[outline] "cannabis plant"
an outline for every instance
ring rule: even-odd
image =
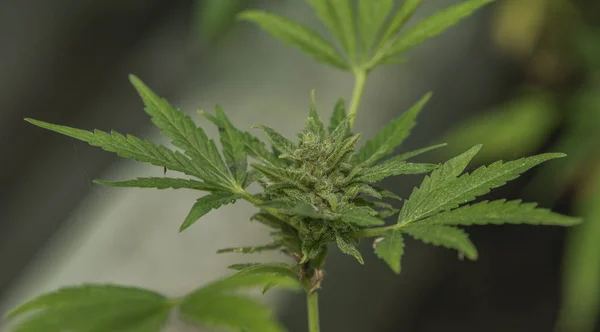
[[[273,242],[262,245],[222,249],[218,252],[254,253],[269,250],[280,250],[290,258],[285,262],[266,264],[241,264],[230,267],[238,272],[178,298],[169,298],[153,291],[113,285],[87,285],[64,289],[37,298],[14,309],[7,317],[13,321],[12,331],[159,331],[173,312],[189,323],[250,332],[284,331],[268,309],[240,291],[252,287],[262,287],[264,292],[274,287],[303,289],[307,294],[309,331],[319,331],[318,292],[324,284],[324,268],[330,243],[363,264],[364,260],[356,245],[362,239],[372,239],[375,252],[396,274],[400,272],[405,236],[456,250],[471,260],[478,258],[477,250],[460,226],[501,223],[569,226],[578,223],[578,219],[557,214],[530,203],[502,200],[468,203],[513,179],[535,166],[565,155],[558,153],[549,153],[507,162],[498,161],[469,173],[464,171],[482,146],[477,145],[441,164],[413,163],[410,158],[442,146],[433,146],[397,155],[395,151],[408,136],[415,125],[417,116],[433,94],[427,93],[402,115],[389,123],[373,138],[359,146],[360,136],[353,128],[366,78],[375,67],[403,60],[402,54],[429,38],[439,34],[492,0],[471,0],[452,6],[400,32],[422,1],[405,0],[396,11],[392,0],[308,0],[337,43],[335,46],[315,32],[286,18],[262,11],[246,11],[239,15],[241,19],[255,23],[275,37],[301,49],[321,62],[356,75],[355,89],[347,112],[343,99],[336,103],[330,120],[324,124],[312,99],[305,128],[292,140],[266,126],[255,126],[269,141],[268,145],[248,131],[236,127],[218,106],[214,113],[202,112],[198,114],[218,128],[221,148],[189,117],[155,94],[135,76],[129,78],[144,102],[146,112],[179,151],[132,136],[97,130],[89,131],[28,119],[34,125],[66,135],[125,157],[187,175],[183,177],[153,177],[114,182],[95,181],[108,186],[125,187],[190,189],[205,192],[193,205],[179,230],[184,231],[212,210],[239,200],[248,201],[256,207],[256,213],[248,218],[269,227]],[[398,210],[389,200],[401,201],[399,196],[377,185],[384,178],[408,174],[427,174]],[[385,220],[395,215],[396,222],[386,225]],[[258,184],[259,191],[249,189],[252,184]]]

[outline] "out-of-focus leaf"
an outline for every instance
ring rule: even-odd
[[[237,16],[241,19],[253,22],[257,24],[274,37],[299,48],[322,62],[329,64],[337,68],[346,70],[350,68],[348,65],[331,44],[315,32],[286,18],[266,12],[258,11],[246,11]]]
[[[361,38],[361,47],[363,56],[368,56],[377,39],[377,37],[386,19],[393,7],[394,1],[392,0],[358,0],[358,14]]]
[[[499,159],[521,157],[535,152],[550,136],[558,121],[558,113],[552,100],[548,95],[540,94],[525,96],[507,103],[479,116],[462,123],[447,133],[441,140],[448,143],[448,148],[444,149],[449,155],[453,155],[475,144],[482,144],[484,148],[480,152],[472,161],[478,164],[491,162]]]
[[[543,30],[547,17],[549,3],[553,1],[545,0],[505,0],[499,2],[497,8],[494,12],[494,17],[492,31],[492,37],[496,45],[504,52],[520,57],[530,56],[538,45],[537,41]],[[514,14],[519,12],[519,16]]]
[[[465,0],[438,12],[427,18],[422,20],[407,30],[391,42],[386,44],[379,49],[368,64],[367,68],[372,69],[383,60],[391,56],[397,55],[404,52],[428,39],[437,36],[446,30],[472,14],[476,11],[476,10],[496,0]]]
[[[350,0],[307,0],[312,6],[320,20],[324,23],[340,43],[349,57],[353,62],[356,58],[356,28],[353,5],[354,1]]]
[[[562,332],[593,332],[600,315],[600,183],[600,169],[597,170],[594,191],[587,201],[580,204],[579,209],[584,219],[583,223],[570,230],[567,239],[563,267],[563,290],[561,314],[557,326],[557,331]]]
[[[205,326],[223,328],[229,331],[264,332],[282,332],[286,330],[276,321],[272,312],[262,304],[247,296],[238,294],[243,289],[259,287],[272,287],[276,285],[281,288],[296,289],[300,288],[298,281],[289,276],[270,273],[256,274],[245,274],[241,271],[230,277],[214,282],[191,293],[184,297],[179,307],[179,316],[188,322]]]
[[[159,332],[166,323],[168,319],[173,305],[162,295],[152,291],[130,287],[110,285],[82,285],[84,286],[64,288],[54,292],[45,294],[19,306],[8,313],[6,319],[15,319],[15,324],[11,326],[10,331],[18,332],[107,331],[138,332]]]
[[[215,42],[234,25],[236,15],[245,8],[247,4],[247,0],[196,0],[195,9],[195,32],[203,39],[209,42]]]
[[[575,42],[575,46],[584,63],[588,70],[600,70],[600,29],[596,28],[596,29],[587,26],[579,30],[573,36]]]
[[[558,143],[551,149],[568,153],[569,157],[544,166],[535,176],[525,191],[530,195],[535,195],[535,200],[546,205],[552,205],[580,175],[580,171],[590,157],[598,153],[598,142],[600,142],[600,100],[600,80],[592,80],[586,87],[579,90],[572,98],[568,106],[568,115],[565,120],[567,128],[561,136]]]

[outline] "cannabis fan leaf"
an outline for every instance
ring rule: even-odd
[[[406,24],[421,4],[423,0],[404,0],[396,11],[393,0],[307,0],[334,39],[332,43],[307,27],[277,15],[261,11],[244,11],[239,18],[256,24],[276,38],[297,47],[322,62],[354,74],[356,78],[355,89],[347,112],[343,98],[336,101],[328,124],[321,121],[313,90],[305,128],[292,139],[270,127],[255,124],[253,132],[237,129],[218,105],[213,115],[202,110],[197,113],[218,129],[218,142],[212,138],[188,116],[157,95],[135,76],[129,77],[152,121],[171,142],[174,149],[129,135],[98,130],[88,131],[31,119],[25,119],[35,125],[88,143],[123,157],[158,166],[160,174],[167,170],[184,174],[172,177],[151,176],[121,181],[95,180],[100,184],[117,187],[202,190],[179,229],[185,230],[211,211],[243,199],[258,209],[249,219],[269,228],[272,240],[266,244],[234,244],[217,252],[249,254],[277,249],[293,263],[256,263],[231,265],[235,274],[202,287],[181,298],[169,298],[156,292],[123,286],[89,285],[64,289],[38,297],[16,308],[8,316],[14,332],[99,332],[110,331],[133,332],[160,331],[174,312],[187,323],[236,331],[255,332],[279,332],[284,330],[265,306],[240,291],[258,286],[265,292],[274,287],[292,289],[303,288],[308,295],[309,330],[319,332],[316,293],[325,278],[324,267],[330,245],[335,244],[341,252],[365,264],[358,246],[361,239],[374,237],[373,250],[395,272],[400,274],[406,236],[434,245],[453,249],[470,259],[478,258],[477,249],[461,226],[493,224],[575,225],[579,219],[561,215],[519,200],[473,201],[512,180],[541,163],[565,156],[559,153],[549,153],[507,162],[498,161],[466,173],[467,166],[482,147],[477,146],[441,164],[407,162],[412,158],[444,146],[439,144],[393,156],[414,129],[418,116],[433,95],[428,92],[397,119],[391,121],[376,135],[358,148],[361,137],[353,128],[367,76],[376,66],[401,61],[403,52],[439,34],[493,0],[468,0],[445,9],[404,30]],[[392,176],[428,174],[404,201],[392,188],[384,188],[378,183]],[[386,225],[386,219],[397,214],[397,223]],[[256,130],[265,136],[269,145],[254,135]]]
[[[253,267],[244,269],[230,277],[209,284],[181,298],[169,298],[156,292],[137,288],[111,285],[87,285],[65,288],[36,298],[19,306],[7,314],[7,318],[14,322],[11,330],[17,332],[42,331],[54,332],[71,331],[85,331],[160,332],[166,324],[174,310],[183,319],[198,325],[224,327],[232,331],[243,329],[249,332],[271,331],[276,332],[284,330],[266,307],[247,296],[238,294],[241,289],[270,286],[295,289],[299,287],[293,273],[284,274],[277,271]]]
[[[18,321],[11,330],[16,332],[37,331],[113,331],[136,332],[148,331],[159,332],[168,320],[172,306],[166,297],[157,293],[141,289],[108,285],[87,285],[79,287],[67,288],[41,296],[18,307],[8,313],[7,318]]]
[[[443,164],[424,179],[420,187],[414,189],[409,199],[405,201],[400,212],[397,225],[384,228],[381,234],[364,231],[363,235],[381,235],[374,244],[376,254],[385,261],[396,272],[400,270],[398,261],[403,251],[401,232],[424,242],[457,250],[470,259],[476,259],[478,255],[475,247],[465,232],[453,225],[496,224],[523,224],[569,226],[581,222],[578,218],[567,217],[550,211],[546,209],[536,208],[536,204],[502,200],[490,202],[485,201],[472,205],[458,206],[469,202],[497,187],[501,186],[533,167],[551,159],[564,157],[564,154],[544,154],[504,163],[500,161],[477,169],[471,173],[463,173],[469,163],[482,147],[476,146]]]
[[[249,10],[240,14],[238,18],[255,23],[274,37],[299,48],[319,60],[336,68],[348,71],[369,71],[379,65],[398,62],[398,56],[413,47],[443,32],[480,8],[495,0],[469,0],[447,8],[420,22],[402,33],[402,29],[421,4],[423,0],[405,0],[394,13],[392,0],[359,0],[357,7],[349,0],[308,0],[320,20],[327,28],[342,49],[338,51],[332,44],[314,31],[305,26],[300,25],[286,18],[274,14],[261,11]]]

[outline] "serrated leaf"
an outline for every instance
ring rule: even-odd
[[[303,256],[299,263],[302,264],[307,262],[319,256],[327,248],[321,239],[317,237],[306,237],[302,242],[301,249]],[[313,235],[315,234],[310,234]]]
[[[297,147],[292,141],[286,138],[271,128],[263,125],[258,125],[254,128],[259,128],[263,130],[271,142],[273,147],[285,154],[293,155]]]
[[[152,121],[156,126],[160,128],[162,133],[171,138],[174,145],[182,149],[195,161],[201,164],[203,170],[211,175],[213,179],[218,179],[227,186],[232,182],[231,176],[213,140],[209,139],[203,129],[196,126],[189,116],[185,115],[179,110],[173,107],[164,99],[159,97],[134,75],[130,75],[130,80],[132,84],[136,89],[143,100],[145,106],[145,111],[152,117]]]
[[[339,124],[331,133],[330,136],[330,141],[334,144],[339,144],[351,134],[351,122],[352,118],[348,117],[345,117]]]
[[[420,149],[401,154],[395,157],[399,160],[407,160],[414,157],[419,155],[439,148],[444,147],[448,144],[444,143],[441,143],[443,144],[439,144]]]
[[[356,60],[356,29],[352,0],[309,0],[316,13],[319,18],[336,38],[340,43],[352,61]]]
[[[284,162],[276,156],[273,152],[269,151],[265,144],[257,138],[249,133],[245,132],[243,133],[247,154],[265,163],[273,165],[280,165]]]
[[[410,198],[405,203],[400,214],[399,220],[403,223],[409,223],[442,211],[453,209],[460,205],[473,200],[477,197],[488,193],[492,189],[502,186],[508,181],[516,179],[524,172],[548,160],[564,157],[564,154],[556,153],[548,153],[504,163],[500,161],[492,164],[488,167],[483,166],[470,174],[466,173],[457,178],[452,178],[452,169],[448,181],[433,182],[435,170],[430,180],[426,178],[420,188],[415,188]],[[460,167],[453,169],[458,172]],[[444,169],[443,165],[440,170]]]
[[[384,219],[388,218],[396,214],[400,211],[399,209],[389,208],[382,208],[378,210],[377,210],[379,218]]]
[[[383,225],[384,221],[375,216],[376,212],[370,208],[365,206],[344,205],[335,212],[339,214],[342,221],[360,226],[366,226],[364,227],[372,226]]]
[[[119,181],[113,181],[95,180],[92,182],[99,184],[114,187],[127,187],[148,188],[165,189],[169,188],[174,189],[190,189],[206,191],[218,191],[219,188],[209,186],[203,182],[194,180],[175,178],[169,178],[149,177],[147,178],[138,178],[133,180]]]
[[[401,259],[404,253],[404,240],[401,232],[397,230],[392,230],[384,235],[384,236],[375,240],[373,244],[374,249],[375,253],[379,258],[384,260],[393,271],[397,274],[399,274],[401,270]]]
[[[409,135],[416,123],[415,119],[423,107],[431,97],[432,93],[428,93],[406,112],[396,119],[392,121],[385,127],[371,140],[366,143],[353,158],[354,164],[364,164],[366,167],[372,165],[386,156],[392,153],[396,147],[400,145]]]
[[[575,225],[581,222],[581,219],[562,215],[543,208],[537,208],[537,203],[523,203],[519,200],[507,201],[503,199],[490,202],[485,201],[438,214],[432,217],[423,220],[418,224],[439,225],[474,225],[497,224],[521,224],[544,225],[569,226]]]
[[[442,187],[448,183],[455,180],[466,168],[469,163],[480,150],[482,145],[478,145],[461,154],[448,160],[438,168],[432,172],[430,176],[425,177],[420,187],[414,189],[409,199],[410,203],[406,201],[402,209],[404,211],[410,209],[409,205],[416,205],[425,200],[427,196],[432,194],[432,192],[438,188]],[[401,212],[398,218],[404,218],[402,214],[406,212]]]
[[[231,173],[235,175],[236,180],[238,184],[242,185],[245,180],[247,169],[247,154],[243,134],[233,126],[228,118],[218,105],[216,108],[216,117],[221,125],[219,129],[221,141],[223,148],[224,155]]]
[[[265,163],[271,164],[273,165],[282,164],[283,161],[277,158],[277,157],[273,152],[269,151],[266,145],[259,139],[253,135],[245,131],[238,130],[239,134],[242,138],[246,148],[246,153],[250,156],[259,160]],[[201,110],[197,113],[206,118],[214,124],[221,131],[227,130],[225,124],[216,117],[209,114]]]
[[[345,103],[343,99],[339,99],[336,103],[334,107],[334,110],[332,114],[330,119],[330,123],[328,129],[329,133],[330,133],[334,132],[337,127],[347,118],[347,116],[345,108]]]
[[[496,0],[467,0],[438,12],[431,16],[419,22],[398,37],[385,52],[385,56],[394,55],[405,51],[423,42],[428,39],[440,34],[463,19],[469,16],[478,9]]]
[[[319,115],[316,108],[315,93],[314,89],[311,94],[311,102],[309,114],[309,119],[313,119],[312,120],[310,125],[315,127],[311,129],[321,140],[325,138],[325,128],[323,123],[320,119]],[[310,130],[310,126],[307,125],[307,126]]]
[[[196,222],[196,221],[209,212],[214,209],[216,209],[223,205],[235,202],[235,200],[241,198],[241,194],[225,193],[213,193],[202,197],[198,199],[189,212],[185,220],[181,226],[179,231],[182,232]]]
[[[236,247],[220,249],[216,252],[219,253],[259,253],[265,251],[271,250],[275,250],[281,248],[281,244],[277,242],[269,244],[260,246],[242,247]]]
[[[393,158],[374,167],[365,168],[356,178],[356,181],[371,183],[378,182],[390,176],[402,175],[419,174],[431,172],[439,166],[435,164],[429,164],[409,163],[399,160],[402,158]]]
[[[349,69],[348,65],[331,44],[315,32],[304,26],[296,23],[286,18],[260,11],[251,10],[242,12],[238,17],[241,19],[253,22],[257,24],[264,30],[274,37],[299,48],[306,53],[314,57],[321,62],[326,63],[334,67],[345,70]]]
[[[303,189],[306,189],[305,183],[313,183],[317,181],[315,177],[301,170],[293,168],[283,168],[279,167],[262,165],[258,164],[252,164],[251,166],[253,167],[263,174],[277,185],[281,186],[284,185],[288,187],[290,186]]]
[[[377,47],[377,51],[381,50],[387,46],[391,46],[394,40],[393,40],[397,35],[401,29],[414,13],[420,6],[423,0],[405,0],[402,4],[401,8],[395,13],[387,27],[385,31],[382,35],[379,43]]]
[[[394,2],[391,0],[358,0],[358,11],[360,27],[362,53],[365,58],[368,56],[377,39],[379,33],[388,15],[392,10]]]
[[[364,264],[364,260],[350,237],[344,236],[345,235],[336,234],[335,239],[336,239],[336,243],[339,249],[344,253],[348,255],[352,256],[358,260],[360,264]]]
[[[394,193],[386,189],[377,187],[373,187],[381,194],[382,198],[391,198],[397,200],[402,200],[402,198]]]
[[[284,213],[295,216],[306,217],[314,219],[331,220],[335,219],[335,216],[326,214],[324,212],[320,211],[314,206],[310,204],[304,203],[299,203],[290,208],[282,210]]]
[[[360,134],[348,137],[340,142],[336,142],[336,138],[333,134],[338,134],[335,130],[331,136],[332,145],[334,146],[333,153],[330,154],[325,161],[323,167],[325,169],[329,172],[335,171],[342,162],[348,159],[348,157],[354,153],[356,144],[360,139]],[[340,128],[345,125],[341,124]]]
[[[246,177],[242,186],[244,189],[251,185],[252,184],[262,179],[264,176],[263,174],[254,169],[247,172]]]
[[[8,319],[20,319],[17,323],[12,326],[10,330],[14,332],[38,332],[85,331],[160,332],[168,319],[172,306],[164,296],[154,292],[137,288],[109,285],[85,285],[78,287],[70,287],[40,296],[17,307],[7,315]]]
[[[441,246],[452,249],[454,249],[462,253],[468,258],[472,260],[476,260],[478,256],[477,250],[474,245],[469,239],[467,234],[462,230],[454,227],[442,225],[429,225],[413,224],[403,228],[403,231],[416,239],[432,245]]]
[[[351,200],[362,194],[368,196],[373,197],[379,199],[383,198],[381,194],[376,189],[369,185],[361,182],[357,182],[345,188],[345,193],[344,197],[348,200]],[[329,203],[331,204],[333,208],[333,204]]]
[[[210,174],[193,162],[186,156],[178,152],[170,150],[163,146],[154,144],[148,141],[129,135],[125,136],[112,130],[110,134],[99,130],[89,131],[49,123],[32,119],[24,119],[27,121],[42,128],[54,131],[59,133],[88,143],[91,145],[100,147],[107,151],[115,153],[121,157],[127,158],[131,158],[137,161],[150,163],[156,166],[165,167],[170,170],[177,171],[203,179],[217,186],[222,186],[222,184],[211,181]]]

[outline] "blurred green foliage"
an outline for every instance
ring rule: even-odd
[[[194,15],[194,33],[203,41],[211,43],[216,41],[232,28],[235,22],[235,18],[238,13],[245,9],[248,4],[249,0],[196,0]]]
[[[569,236],[569,244],[566,249],[564,263],[564,275],[563,300],[561,316],[557,325],[557,331],[594,331],[600,308],[598,297],[600,293],[600,242],[598,238],[600,231],[600,176],[590,186],[592,190],[578,205],[578,213],[587,221],[571,230]],[[600,169],[596,169],[596,174],[600,175]]]
[[[483,164],[498,159],[498,156],[524,156],[536,151],[549,137],[558,123],[558,112],[550,95],[543,91],[537,91],[526,93],[477,117],[464,122],[451,130],[443,139],[453,150],[459,147],[464,147],[474,142],[483,143],[483,148],[480,154],[476,157],[475,162]]]
[[[542,167],[528,187],[529,194],[546,204],[553,204],[559,199],[569,199],[574,210],[585,219],[584,223],[569,231],[565,250],[563,283],[562,310],[556,327],[559,332],[592,332],[597,324],[600,311],[600,66],[600,28],[594,26],[600,17],[599,12],[588,12],[585,4],[561,0],[505,0],[498,8],[494,30],[494,39],[501,52],[522,66],[528,80],[527,84],[535,86],[519,93],[516,97],[464,122],[444,135],[443,139],[449,143],[448,154],[476,143],[483,143],[484,147],[477,161],[481,163],[502,158],[513,158],[545,150],[566,152],[570,157]],[[517,10],[519,16],[509,15]]]

